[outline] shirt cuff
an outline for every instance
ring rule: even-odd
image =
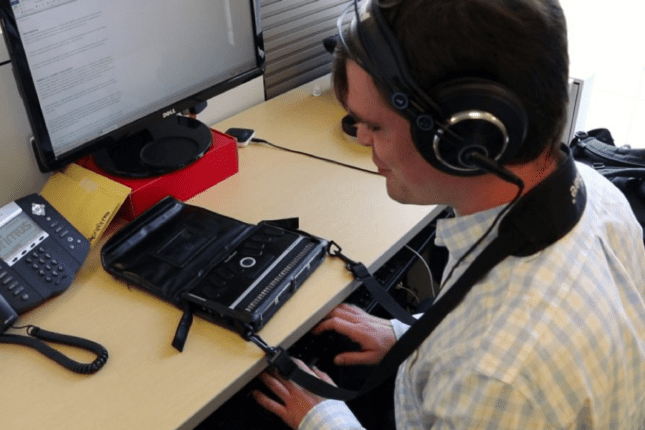
[[[410,326],[396,319],[391,319],[390,322],[396,338],[398,341],[404,333],[408,330]],[[423,314],[421,313],[419,314],[412,315],[415,319],[419,319]]]
[[[327,400],[320,403],[310,410],[301,422],[298,429],[303,430],[359,429],[364,429],[345,403],[337,400]]]

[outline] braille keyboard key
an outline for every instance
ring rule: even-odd
[[[208,299],[213,300],[217,300],[221,295],[226,288],[223,287],[217,288],[210,285],[206,285],[201,290],[203,295]]]
[[[234,273],[223,267],[220,267],[216,269],[215,273],[225,280],[234,278]]]
[[[243,249],[240,251],[240,255],[244,256],[257,257],[261,257],[263,254],[264,253],[260,250],[252,249],[246,248],[248,249]]]
[[[226,265],[226,269],[237,275],[239,275],[243,273],[243,267],[241,267],[238,261],[233,261]]]
[[[222,278],[214,274],[210,274],[207,278],[208,281],[214,286],[218,288],[222,288],[226,286],[226,281]]]
[[[255,234],[248,239],[252,242],[267,243],[271,242],[272,238],[270,236],[261,234]]]
[[[265,248],[266,244],[264,243],[259,242],[247,241],[242,246],[243,249],[248,249],[261,250]]]

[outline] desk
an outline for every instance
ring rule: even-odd
[[[182,311],[146,293],[115,280],[101,268],[99,246],[92,251],[72,286],[63,294],[21,317],[19,323],[37,325],[45,329],[87,338],[103,344],[111,354],[106,366],[94,376],[75,375],[30,349],[9,345],[0,345],[0,428],[5,429],[188,429],[195,426],[267,366],[261,350],[232,333],[196,317],[183,354],[174,350],[170,344]],[[375,270],[437,215],[439,208],[400,205],[388,199],[383,178],[264,146],[253,145],[239,150],[239,173],[194,198],[189,202],[250,223],[288,217],[300,217],[302,230],[339,242],[347,255]],[[344,113],[328,90],[316,98],[305,89],[299,89],[262,104],[218,124],[216,128],[223,131],[232,126],[254,128],[257,136],[277,144],[322,155],[367,168],[373,168],[369,149],[349,141],[341,134],[340,121]],[[352,279],[340,260],[328,258],[262,330],[261,335],[269,344],[288,347],[353,291]],[[82,352],[65,351],[79,360],[91,361],[93,357]]]

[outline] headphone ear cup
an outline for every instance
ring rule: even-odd
[[[459,176],[470,176],[483,173],[480,169],[468,162],[467,155],[470,151],[475,151],[502,164],[511,160],[521,147],[527,134],[528,122],[526,112],[521,101],[512,91],[494,82],[481,79],[467,79],[449,81],[437,88],[433,99],[439,106],[443,115],[443,123],[434,131],[424,131],[412,120],[411,133],[419,151],[429,163],[440,170]]]

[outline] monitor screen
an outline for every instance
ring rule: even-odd
[[[17,81],[34,133],[33,143],[39,165],[42,171],[56,170],[77,159],[100,149],[126,145],[133,146],[138,141],[153,138],[165,144],[163,152],[172,152],[172,147],[179,141],[178,152],[191,151],[194,144],[191,129],[200,128],[176,114],[200,104],[212,97],[262,74],[264,65],[262,39],[255,0],[191,0],[179,2],[80,0],[0,0],[4,32]],[[160,131],[154,129],[163,122],[167,123]],[[167,133],[179,135],[177,139],[168,138]]]

